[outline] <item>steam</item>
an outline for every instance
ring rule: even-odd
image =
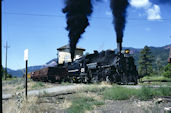
[[[76,46],[78,42],[81,37],[81,36],[85,31],[86,27],[89,25],[88,16],[90,16],[92,12],[92,7],[91,0],[65,0],[65,5],[66,5],[64,9],[63,8],[63,13],[66,13],[67,23],[66,31],[67,29],[69,32],[68,37],[69,35],[70,49],[71,57],[72,61],[73,61],[75,53]]]
[[[126,20],[126,10],[128,6],[129,5],[128,0],[111,0],[110,3],[110,7],[111,7],[114,19],[113,22],[115,26],[115,29],[117,38],[117,42],[121,43],[122,41],[123,36],[123,32],[125,28]]]

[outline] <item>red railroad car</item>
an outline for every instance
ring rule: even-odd
[[[31,78],[36,81],[53,82],[59,82],[64,81],[67,75],[67,71],[66,68],[62,67],[46,67],[48,68],[44,68],[31,73]]]

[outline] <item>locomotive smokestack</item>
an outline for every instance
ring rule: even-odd
[[[117,39],[117,48],[120,53],[122,49],[122,44],[123,32],[125,28],[126,20],[126,10],[128,6],[129,5],[128,0],[111,0],[110,2],[110,6],[112,11],[113,17],[114,18],[113,22],[115,26],[116,35]]]
[[[123,43],[117,42],[117,48],[119,53],[121,53],[122,49],[122,44]]]
[[[122,37],[117,37],[117,49],[120,54],[122,50]]]
[[[86,28],[89,24],[88,17],[91,15],[92,11],[92,5],[91,0],[65,0],[65,5],[66,5],[64,9],[63,8],[63,13],[66,13],[67,23],[66,31],[67,30],[69,31],[68,38],[69,36],[70,48],[71,57],[72,61],[73,61],[75,53],[76,46],[79,40],[80,39],[82,34],[84,33]]]

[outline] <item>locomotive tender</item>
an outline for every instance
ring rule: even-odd
[[[64,81],[82,83],[94,83],[104,81],[120,84],[137,84],[138,77],[138,73],[135,66],[133,57],[130,55],[130,51],[128,50],[123,51],[115,54],[115,51],[111,50],[107,50],[100,52],[94,51],[94,53],[92,54],[87,55],[80,58],[71,63],[67,63],[63,65],[64,66],[59,65],[56,67],[48,67],[52,69],[42,69],[42,71],[44,70],[49,71],[44,74],[45,75],[36,74],[36,72],[32,73],[32,78],[33,80],[47,81],[54,81],[52,82],[59,81],[59,82]],[[42,78],[46,76],[46,80]],[[50,70],[54,72],[50,72],[50,71]],[[38,73],[41,73],[41,69],[40,72]],[[37,79],[34,78],[36,77]]]

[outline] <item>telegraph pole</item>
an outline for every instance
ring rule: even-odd
[[[9,46],[8,45],[7,40],[6,42],[6,46],[3,47],[6,49],[6,55],[5,68],[5,81],[7,77],[7,54]]]

